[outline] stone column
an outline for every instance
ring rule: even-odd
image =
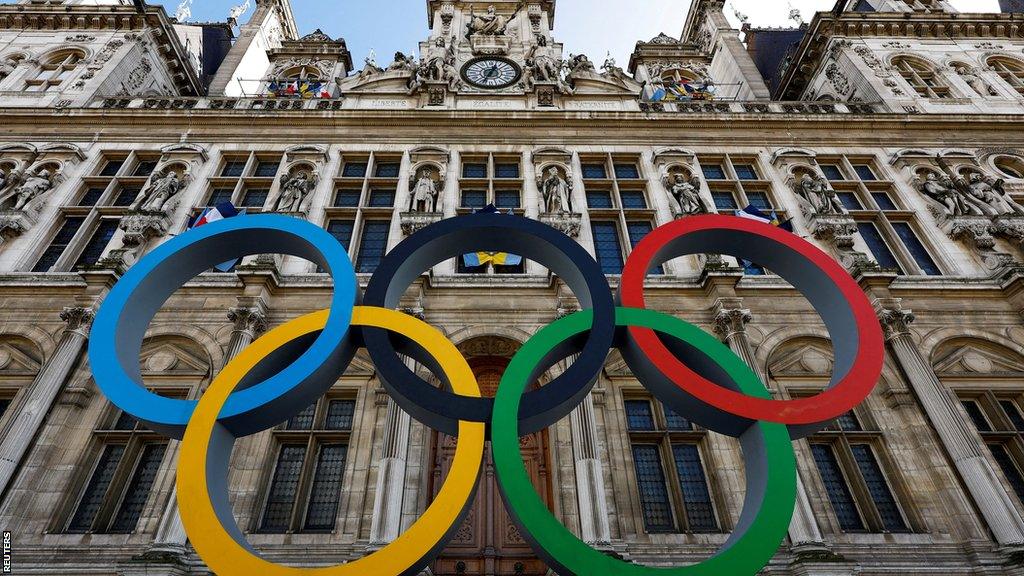
[[[976,435],[957,410],[954,398],[943,386],[911,337],[909,326],[915,318],[911,310],[903,310],[898,299],[881,299],[875,302],[887,343],[919,400],[940,439],[962,478],[964,486],[970,494],[998,543],[1004,546],[1024,547],[1024,521],[1001,484],[995,471],[983,453]]]
[[[25,401],[3,435],[0,447],[0,497],[5,493],[16,473],[18,466],[28,451],[33,445],[47,414],[81,355],[88,337],[88,332],[94,313],[90,307],[65,307],[59,316],[67,325],[52,355],[47,359],[27,391]]]
[[[745,325],[753,319],[750,310],[742,308],[742,301],[738,298],[720,298],[716,303],[716,312],[714,320],[715,330],[735,353],[758,375],[762,382],[767,383],[766,375],[757,362],[752,344],[745,330]],[[828,549],[815,518],[802,479],[797,473],[797,498],[793,517],[788,530],[794,553],[807,553],[827,551]]]
[[[387,402],[382,451],[377,477],[370,534],[370,547],[384,546],[397,538],[401,533],[402,508],[411,422],[410,416],[388,396]]]
[[[233,358],[255,340],[255,338],[267,328],[265,306],[258,302],[254,307],[238,307],[229,309],[227,316],[234,326],[224,360],[224,365],[228,364]],[[147,552],[149,556],[169,553],[174,554],[183,554],[186,550],[187,537],[178,510],[176,487],[175,485],[164,512],[154,541]],[[177,452],[177,440],[172,440],[169,444],[169,451]]]
[[[607,502],[602,465],[598,454],[597,433],[592,395],[588,394],[580,405],[571,412],[570,419],[575,467],[577,493],[582,540],[588,544],[610,546],[611,541]]]

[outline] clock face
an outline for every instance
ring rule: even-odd
[[[509,60],[498,58],[478,58],[465,65],[462,71],[464,79],[473,85],[481,88],[494,89],[504,88],[513,84],[519,79],[521,72],[519,66]]]

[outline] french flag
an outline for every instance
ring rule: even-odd
[[[190,222],[188,228],[193,229],[213,222],[237,216],[241,214],[231,202],[222,202],[213,207],[208,207],[194,219]],[[234,260],[219,264],[213,268],[221,272],[229,272],[242,260],[239,258]]]

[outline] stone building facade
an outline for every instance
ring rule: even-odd
[[[1015,14],[959,14],[941,1],[850,0],[816,16],[789,58],[777,61],[778,88],[770,90],[719,0],[693,0],[682,32],[638,43],[627,67],[566,53],[554,34],[554,0],[427,1],[431,34],[414,54],[355,67],[343,41],[297,30],[288,0],[259,0],[249,21],[194,25],[120,0],[25,1],[0,8],[0,526],[12,532],[15,574],[177,575],[209,573],[188,545],[175,505],[174,478],[178,443],[150,432],[109,404],[95,387],[84,352],[94,311],[125,269],[208,206],[229,200],[251,212],[284,212],[322,225],[346,245],[364,283],[385,252],[428,223],[491,205],[560,227],[596,256],[614,288],[628,251],[652,228],[700,212],[730,213],[749,205],[794,221],[795,230],[847,266],[876,308],[888,342],[883,377],[867,401],[827,430],[796,443],[800,495],[788,538],[764,573],[781,575],[1024,574],[1024,61],[1024,22]],[[410,419],[384,393],[371,362],[361,353],[327,396],[288,423],[240,441],[232,457],[230,482],[236,519],[255,547],[274,561],[315,567],[355,559],[391,541],[424,510],[446,473],[453,443]],[[593,546],[637,563],[665,566],[699,562],[727,540],[743,502],[742,460],[737,441],[705,431],[653,400],[613,353],[592,394],[562,422],[521,442],[535,486],[561,521]],[[812,395],[827,385],[834,361],[827,331],[806,301],[780,278],[752,264],[715,254],[674,259],[649,280],[648,304],[713,331],[756,370],[779,399]],[[143,380],[162,395],[195,399],[225,364],[264,330],[321,307],[333,285],[311,262],[271,254],[247,258],[230,273],[205,272],[174,294],[151,324],[142,352]],[[572,292],[537,264],[474,267],[451,260],[424,274],[406,294],[400,307],[442,330],[464,352],[485,390],[492,393],[511,355],[537,330],[579,306]],[[471,514],[430,574],[547,574],[505,514],[488,466]]]

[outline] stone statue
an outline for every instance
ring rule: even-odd
[[[150,185],[137,196],[130,209],[151,212],[158,212],[163,210],[168,201],[180,192],[185,186],[185,182],[174,169],[168,169],[166,173],[158,177],[154,176],[151,181]]]
[[[841,214],[846,214],[847,211],[836,193],[825,178],[804,173],[795,191],[812,206],[814,215]]]
[[[416,71],[416,66],[414,56],[407,56],[402,52],[400,51],[395,53],[394,61],[388,66],[387,71]]]
[[[966,201],[956,188],[954,182],[947,176],[940,177],[933,172],[929,172],[923,181],[919,178],[915,178],[914,185],[922,194],[940,204],[949,216],[981,215],[980,211]]]
[[[979,96],[999,96],[998,92],[991,86],[982,79],[977,70],[969,66],[962,64],[957,64],[953,66],[955,71]]]
[[[571,194],[572,190],[572,186],[567,179],[562,177],[556,166],[551,166],[546,171],[546,175],[540,185],[543,201],[543,208],[545,213],[572,213]]]
[[[303,170],[294,174],[281,176],[281,192],[279,198],[275,204],[274,211],[281,212],[301,212],[303,203],[310,192],[316,187],[318,179],[315,175],[311,177],[307,171]]]
[[[436,51],[427,62],[421,65],[418,72],[420,77],[428,81],[445,82],[451,91],[458,91],[462,83],[456,64],[455,45],[455,37],[444,51]],[[441,40],[437,47],[443,48],[445,43]]]
[[[596,73],[595,67],[592,61],[584,54],[574,55],[570,54],[570,58],[568,63],[569,75],[575,75],[581,73]]]
[[[1019,216],[1024,216],[1024,207],[1011,197],[1005,189],[1005,182],[1001,179],[996,179],[986,175],[985,180],[999,196],[1005,210],[1003,214]]]
[[[17,66],[17,62],[9,58],[5,58],[7,59],[0,60],[0,83],[9,76],[9,75],[13,73]]]
[[[383,71],[377,64],[374,56],[372,54],[364,59],[364,68],[359,73],[358,80],[363,81],[374,75],[382,73]]]
[[[475,35],[492,36],[501,36],[505,35],[509,23],[515,14],[510,18],[497,14],[495,6],[491,5],[484,14],[480,15],[476,14],[474,8],[471,8],[470,16],[470,20],[467,25],[468,31],[466,36],[468,40]]]
[[[538,82],[543,83],[554,83],[561,94],[571,94],[574,90],[562,79],[561,72],[564,64],[562,60],[551,57],[545,51],[538,53],[541,46],[533,45],[524,59],[525,65],[523,83],[527,90],[532,90]]]
[[[30,174],[20,186],[15,190],[13,195],[15,199],[13,206],[14,211],[23,211],[30,202],[49,191],[53,185],[51,178],[51,171],[44,169],[36,174]]]
[[[609,53],[605,61],[602,66],[602,75],[606,78],[623,83],[632,79],[622,68],[618,66],[616,61]]]
[[[675,215],[692,215],[709,213],[710,209],[700,196],[701,181],[699,176],[695,175],[688,180],[682,172],[674,174],[665,174],[662,179],[663,184],[668,192],[672,208]]]
[[[0,170],[0,193],[2,193],[7,187],[10,181],[9,178],[8,173]]]
[[[409,212],[439,212],[442,210],[440,194],[437,184],[431,176],[431,172],[427,170],[422,170],[419,175],[411,190]]]

